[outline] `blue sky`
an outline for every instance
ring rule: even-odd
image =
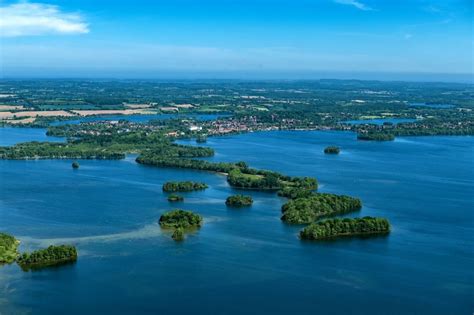
[[[331,72],[358,73],[362,72],[439,73],[470,74],[473,70],[473,13],[471,0],[378,0],[268,0],[236,1],[184,0],[162,1],[125,0],[103,1],[93,0],[5,1],[0,1],[0,70],[3,77],[21,76],[140,77],[149,77],[161,73],[292,73]]]

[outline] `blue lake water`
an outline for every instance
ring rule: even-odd
[[[209,138],[206,144],[216,149],[215,161],[247,161],[251,166],[279,171],[292,175],[316,176],[321,184],[320,191],[346,194],[360,197],[365,205],[359,215],[386,216],[393,225],[393,232],[387,237],[314,243],[299,241],[297,234],[301,227],[289,226],[280,221],[280,207],[286,201],[272,193],[250,191],[255,201],[252,208],[236,210],[226,208],[224,201],[229,194],[237,192],[228,186],[224,176],[206,172],[147,167],[136,164],[133,155],[122,161],[82,160],[80,170],[71,170],[71,161],[0,161],[0,230],[12,233],[22,240],[21,251],[57,243],[77,244],[80,256],[76,264],[33,272],[22,272],[16,264],[0,267],[0,314],[13,314],[264,314],[471,314],[473,309],[473,245],[474,137],[421,137],[399,138],[391,142],[357,141],[354,133],[345,132],[296,131],[255,133],[224,137]],[[162,213],[176,206],[196,211],[205,217],[204,226],[181,243],[176,243],[158,227],[157,220]],[[186,193],[184,203],[168,204],[160,186],[167,180],[204,180],[211,188],[201,192]],[[327,145],[339,145],[343,151],[338,156],[322,154]],[[196,144],[192,139],[180,143]]]
[[[353,125],[372,124],[379,125],[383,125],[385,122],[394,124],[405,123],[415,122],[416,120],[417,119],[399,118],[385,118],[381,119],[374,119],[356,120],[352,120],[344,121],[343,123],[351,124]]]
[[[209,120],[214,120],[218,118],[231,116],[224,114],[179,114],[151,114],[149,115],[105,115],[97,116],[85,117],[78,119],[59,121],[51,123],[51,125],[55,125],[78,124],[84,122],[109,121],[113,121],[124,120],[136,123],[146,123],[152,120],[163,120],[179,118],[191,118],[204,121]]]
[[[0,146],[10,146],[18,143],[30,141],[41,141],[60,142],[64,141],[64,138],[58,137],[50,137],[46,136],[46,129],[38,128],[24,128],[8,127],[0,128]]]

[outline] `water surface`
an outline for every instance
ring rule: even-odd
[[[71,170],[71,161],[0,161],[0,230],[17,235],[22,241],[21,250],[27,250],[54,243],[69,243],[77,245],[80,256],[76,264],[58,268],[24,273],[15,264],[0,269],[0,314],[182,314],[197,313],[220,314],[470,314],[473,309],[473,256],[472,252],[474,171],[474,137],[422,137],[398,138],[392,142],[357,141],[355,134],[347,132],[269,132],[210,138],[206,144],[216,149],[215,161],[247,161],[251,166],[279,171],[292,175],[317,176],[323,191],[359,196],[365,205],[359,215],[386,216],[394,226],[390,236],[371,239],[349,239],[331,242],[301,242],[296,235],[301,227],[289,226],[280,221],[280,207],[286,200],[268,192],[246,192],[256,200],[252,208],[236,210],[227,208],[223,202],[228,195],[238,192],[229,187],[224,176],[206,172],[148,167],[136,164],[133,155],[122,161],[82,160],[80,170]],[[163,212],[177,206],[198,212],[205,217],[205,225],[182,243],[172,241],[169,234],[161,231],[156,222]],[[184,194],[185,202],[170,205],[160,187],[167,180],[197,180],[206,182],[211,187],[204,191]],[[329,145],[341,146],[340,155],[325,155],[322,150]],[[192,139],[181,143],[196,144]]]

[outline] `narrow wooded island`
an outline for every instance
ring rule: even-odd
[[[75,247],[70,245],[62,245],[54,246],[52,245],[47,248],[34,251],[30,253],[23,253],[18,257],[17,262],[24,271],[32,269],[37,269],[50,266],[55,266],[69,263],[77,261],[77,251]]]
[[[163,191],[168,192],[187,192],[199,190],[203,190],[207,188],[208,188],[207,184],[198,182],[188,181],[182,181],[180,182],[166,182],[163,186]]]
[[[302,230],[300,234],[301,239],[308,240],[321,240],[341,237],[358,236],[368,236],[373,235],[386,234],[390,232],[390,225],[387,219],[383,218],[367,217],[361,218],[346,218],[342,219],[338,218],[333,219],[329,219],[311,224]]]
[[[310,196],[291,200],[282,206],[283,215],[281,219],[286,222],[292,224],[300,224],[311,223],[321,218],[325,217],[338,215],[360,210],[362,206],[362,203],[360,199],[342,195],[338,195],[326,193],[312,193]]]
[[[227,197],[225,204],[230,207],[245,207],[250,206],[253,204],[253,200],[251,196],[241,195],[235,195]]]

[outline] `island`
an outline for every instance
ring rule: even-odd
[[[160,217],[159,222],[160,226],[165,229],[170,229],[174,230],[172,236],[175,241],[179,241],[184,240],[184,235],[186,230],[190,230],[201,227],[203,220],[202,216],[189,211],[178,209],[173,210],[165,213]]]
[[[241,195],[232,195],[234,196],[229,196],[226,200],[225,204],[228,206],[233,207],[245,207],[250,206],[253,204],[253,200],[251,196]]]
[[[325,148],[324,151],[325,154],[339,154],[340,152],[340,148],[336,146],[329,146]]]
[[[385,234],[390,233],[390,225],[387,219],[383,218],[367,217],[361,218],[346,218],[342,219],[338,218],[333,219],[329,219],[311,224],[303,229],[300,233],[301,240],[319,240],[352,236],[367,236]]]
[[[23,253],[17,258],[17,262],[24,271],[27,271],[31,269],[37,269],[45,267],[54,266],[75,262],[77,259],[77,251],[75,247],[70,245],[62,245],[54,246],[52,245],[44,249],[37,250],[30,253]]]
[[[175,229],[180,227],[185,229],[190,228],[200,227],[203,220],[201,216],[190,211],[183,210],[179,209],[176,209],[165,213],[160,217],[159,222],[160,226],[164,228],[170,228]]]
[[[384,132],[360,132],[356,135],[358,140],[375,141],[392,141],[396,138],[393,134]]]
[[[182,181],[180,182],[166,182],[163,186],[163,191],[168,192],[186,192],[199,190],[203,190],[207,188],[208,188],[207,184],[199,182],[187,181]]]
[[[177,202],[185,200],[183,199],[185,198],[181,196],[176,194],[172,194],[168,196],[167,200],[171,202]]]
[[[277,195],[281,197],[285,197],[289,199],[306,198],[312,195],[313,194],[313,190],[312,189],[297,187],[286,187],[276,193],[278,194]]]
[[[312,193],[310,196],[291,200],[282,206],[282,211],[283,215],[280,219],[291,224],[306,224],[311,223],[321,218],[338,215],[360,210],[362,206],[362,203],[360,199],[343,195],[339,195],[326,193]]]
[[[176,241],[183,241],[185,238],[185,233],[183,228],[179,227],[175,229],[172,235],[172,239]]]
[[[72,168],[75,169],[79,169],[80,166],[78,162],[76,161],[75,160],[72,164]]]
[[[16,238],[8,234],[2,233],[0,233],[0,264],[4,264],[6,263],[8,264],[14,262],[18,255],[19,255],[18,251],[18,247],[20,243]]]

